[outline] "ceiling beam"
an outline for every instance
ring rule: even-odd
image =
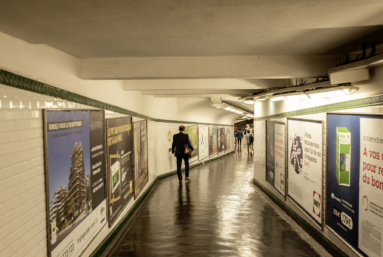
[[[220,95],[224,94],[235,95],[241,96],[240,95],[255,93],[259,92],[259,90],[250,90],[246,89],[234,90],[198,90],[190,89],[188,90],[158,90],[144,91],[140,91],[142,95]]]
[[[125,80],[123,83],[123,90],[128,91],[164,90],[187,89],[210,89],[214,90],[237,89],[256,89],[278,87],[285,87],[289,85],[290,81],[283,79],[273,79],[275,80],[267,79],[165,79],[153,80],[143,79],[141,80]]]
[[[136,57],[114,58],[97,58],[81,59],[79,73],[79,77],[83,79],[158,79],[223,78],[271,78],[275,79],[300,77],[298,78],[325,76],[330,68],[334,67],[337,63],[337,56],[329,55],[279,55],[270,56],[229,56],[207,57]]]

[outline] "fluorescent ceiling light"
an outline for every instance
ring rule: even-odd
[[[286,100],[285,96],[275,96],[270,98],[272,99],[270,100],[275,101],[279,101]]]
[[[357,87],[345,87],[341,89],[343,90],[343,92],[348,95],[351,94],[352,94],[359,90],[359,88]]]
[[[244,103],[247,104],[251,105],[255,103],[255,101],[253,100],[245,100]]]
[[[312,98],[319,98],[334,97],[338,97],[347,95],[342,91],[342,90],[338,90],[336,91],[326,92],[312,93],[308,93],[311,99]]]
[[[264,101],[267,99],[265,98],[260,98],[257,100]]]
[[[353,93],[359,90],[359,88],[358,87],[346,86],[343,86],[339,87],[327,88],[323,89],[315,90],[307,92],[305,93],[311,97],[309,98],[319,98],[332,97],[336,97],[345,96]]]
[[[295,93],[285,94],[285,96],[287,99],[288,100],[293,100],[306,99],[310,98],[307,95],[302,92],[297,92],[299,93]]]
[[[229,111],[230,110],[232,109],[228,107],[224,108]]]

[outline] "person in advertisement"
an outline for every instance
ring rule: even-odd
[[[173,138],[172,149],[172,153],[176,155],[175,156],[177,159],[177,173],[180,185],[181,183],[182,185],[182,175],[181,171],[182,159],[184,160],[185,164],[185,181],[189,181],[190,183],[189,172],[189,156],[185,154],[184,155],[186,143],[193,152],[194,148],[192,144],[191,143],[189,135],[184,133],[185,129],[185,128],[182,124],[179,128],[180,133],[174,135]]]

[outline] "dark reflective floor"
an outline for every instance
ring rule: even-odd
[[[162,181],[143,210],[133,224],[123,236],[110,256],[269,256],[319,256],[307,241],[303,240],[299,235],[273,208],[269,199],[262,197],[260,191],[250,182],[253,176],[253,160],[244,152],[234,154],[213,163],[192,170],[190,174],[191,183],[179,186],[177,176],[173,176]]]

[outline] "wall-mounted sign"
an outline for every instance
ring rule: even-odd
[[[327,171],[327,225],[358,251],[367,256],[381,256],[382,252],[383,239],[381,235],[383,230],[383,206],[382,202],[383,196],[383,116],[328,114]]]
[[[209,155],[209,127],[207,126],[200,126],[199,129],[199,159],[200,161],[208,157]]]
[[[108,182],[107,192],[108,196],[108,214],[109,228],[113,224],[120,215],[127,204],[132,198],[134,191],[133,183],[134,179],[133,166],[133,139],[132,116],[117,118],[111,119],[107,119],[107,152],[108,170],[107,174]]]
[[[272,121],[267,121],[266,126],[266,181],[271,185],[283,196],[285,196],[285,145],[285,124]]]
[[[288,196],[319,225],[321,225],[321,220],[323,216],[322,211],[322,168],[322,139],[323,127],[321,121],[315,121],[288,119]]]
[[[135,188],[135,199],[137,199],[139,195],[147,183],[149,178],[148,169],[148,147],[147,122],[145,119],[144,121],[136,122],[134,124],[134,156],[135,184],[134,182]],[[169,130],[168,135],[172,136]]]
[[[67,256],[79,256],[106,223],[105,205],[105,152],[104,111],[98,110],[44,110],[44,119],[45,159],[47,191],[47,213],[48,247],[50,256],[56,257]]]

